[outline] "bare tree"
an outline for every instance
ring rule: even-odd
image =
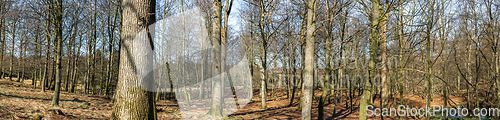
[[[222,6],[221,0],[212,0],[213,19],[212,24],[212,31],[211,38],[210,36],[213,46],[214,59],[216,66],[216,74],[221,74],[222,72],[222,68],[221,64],[223,63],[221,57],[221,46],[223,45],[221,42],[221,31],[222,23],[221,25],[222,10],[221,6]],[[220,80],[214,80],[213,87],[210,109],[208,113],[209,115],[218,116],[224,116],[223,110],[222,107],[224,101],[223,100],[223,84],[222,86],[224,76],[223,78],[222,76]]]
[[[61,0],[52,0],[50,5],[51,5],[53,9],[51,11],[54,17],[53,19],[54,23],[54,32],[55,40],[54,44],[55,48],[55,66],[56,70],[55,79],[55,91],[54,96],[52,100],[52,105],[57,106],[59,105],[59,99],[61,80],[61,71],[62,65],[61,67],[62,55],[62,29],[63,5],[63,1]]]
[[[368,65],[369,69],[368,70],[369,75],[363,86],[364,86],[363,91],[363,95],[361,96],[360,107],[361,108],[359,112],[359,120],[366,120],[367,118],[367,109],[366,109],[369,103],[370,97],[372,93],[372,89],[373,79],[376,73],[375,66],[377,63],[377,52],[379,39],[380,39],[379,29],[380,3],[381,5],[380,0],[371,0],[370,27],[370,46],[369,48],[370,52],[369,53],[370,57]]]
[[[312,99],[313,93],[313,80],[314,58],[314,53],[315,39],[314,34],[316,29],[315,20],[316,12],[315,14],[317,2],[316,0],[308,0],[307,3],[307,19],[306,17],[307,23],[305,48],[304,75],[304,79],[302,93],[302,114],[301,118],[304,120],[310,120],[311,118]]]

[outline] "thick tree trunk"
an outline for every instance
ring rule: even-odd
[[[219,80],[213,80],[212,96],[210,109],[207,114],[209,115],[218,116],[224,116],[223,109],[222,110],[223,96],[222,92],[223,90],[223,85],[222,87],[223,82],[221,60],[222,62],[221,55],[221,19],[222,15],[221,0],[213,0],[212,3],[212,8],[214,12],[213,14],[212,29],[213,29],[211,37],[212,42],[214,51],[214,60],[216,65],[215,70],[216,68],[216,75],[221,75],[221,79]]]
[[[155,106],[154,101],[154,95],[152,92],[148,92],[140,87],[140,85],[137,74],[135,71],[135,63],[133,62],[135,57],[133,49],[134,44],[133,43],[134,37],[129,36],[135,36],[142,30],[147,28],[147,26],[155,22],[155,15],[150,13],[155,10],[155,1],[151,0],[124,0],[121,4],[123,7],[123,15],[122,20],[123,22],[120,36],[121,40],[120,54],[120,65],[117,89],[114,97],[116,101],[113,107],[112,119],[148,119],[152,120],[156,119],[156,114],[153,108]],[[145,17],[140,21],[139,17]]]
[[[302,93],[302,110],[301,119],[306,120],[310,120],[311,118],[311,114],[313,91],[313,81],[314,59],[314,51],[315,41],[314,34],[316,29],[315,22],[315,18],[316,0],[308,0],[307,3],[307,19],[306,40],[305,52],[304,71],[304,79]]]

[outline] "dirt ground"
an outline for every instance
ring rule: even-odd
[[[43,92],[38,88],[35,90],[28,79],[23,83],[4,80],[0,80],[0,119],[89,119],[109,119],[112,111],[112,105],[110,97],[93,96],[81,94],[69,93],[62,90],[60,98],[60,106],[56,107],[51,106],[51,100],[54,92],[48,90]],[[273,94],[269,89],[267,104],[269,109],[265,110],[260,108],[261,102],[258,95],[258,89],[254,89],[253,100],[241,109],[223,119],[300,119],[301,110],[297,109],[299,99],[296,97],[293,106],[288,106],[289,100],[284,89],[276,89]],[[349,108],[346,97],[343,98],[335,110],[335,104],[326,102],[324,107],[326,119],[358,119],[359,111],[359,98],[354,98],[352,102],[356,103],[352,112]],[[157,102],[158,118],[162,120],[167,119],[183,119],[176,101],[161,100]],[[414,107],[423,107],[425,101],[421,96],[411,95],[405,97],[405,101]],[[318,115],[318,100],[322,90],[315,90],[315,98],[313,104],[312,115],[313,119],[317,119]],[[431,105],[443,105],[443,96],[435,95]],[[451,99],[448,104],[462,103],[465,99],[462,97],[449,96]],[[397,119],[397,117],[385,117],[385,119]],[[406,117],[403,119],[419,119],[412,117]],[[368,119],[381,119],[378,117],[372,117]],[[378,100],[375,100],[375,104],[378,104]],[[397,97],[395,101],[399,101]],[[390,99],[390,103],[394,103]],[[331,100],[333,103],[333,96]],[[393,104],[389,106],[394,106]]]

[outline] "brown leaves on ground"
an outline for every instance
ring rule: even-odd
[[[112,111],[112,104],[109,97],[70,93],[65,91],[61,91],[59,106],[55,107],[51,105],[52,95],[53,97],[53,91],[47,90],[43,93],[38,85],[37,89],[33,89],[30,81],[26,81],[23,83],[0,79],[0,119],[56,119],[58,120],[63,119],[110,119]],[[167,112],[159,112],[158,117],[161,119],[167,119]],[[170,108],[162,111],[167,111],[171,109],[179,109],[174,107],[168,107]],[[161,100],[158,106],[165,106]]]
[[[43,119],[106,119],[110,117],[112,105],[110,104],[110,100],[102,97],[90,96],[80,94],[70,93],[63,91],[61,92],[60,105],[58,106],[52,106],[51,103],[53,91],[47,90],[43,92],[39,89],[34,89],[31,85],[5,80],[0,80],[0,118],[29,119],[35,119],[39,117],[43,117]]]
[[[109,119],[112,111],[112,104],[109,97],[93,96],[82,94],[69,93],[65,91],[61,92],[60,106],[55,107],[50,104],[53,95],[53,91],[47,90],[41,93],[40,87],[33,89],[29,80],[22,83],[5,80],[0,80],[0,119]],[[301,111],[298,107],[300,94],[300,90],[296,97],[292,106],[288,106],[290,101],[287,98],[285,89],[280,89],[268,90],[268,99],[267,101],[268,109],[265,110],[260,108],[261,101],[259,95],[259,89],[254,89],[253,100],[243,108],[223,119],[300,119]],[[337,105],[335,110],[334,96],[329,96],[330,102],[327,99],[324,107],[326,119],[358,119],[359,111],[359,98],[354,96],[353,101],[354,104],[352,112],[350,109],[346,91],[342,91],[342,98]],[[181,113],[177,102],[173,100],[162,100],[157,102],[158,118],[162,120],[167,119],[182,119]],[[405,95],[405,103],[409,104],[413,107],[423,107],[425,100],[416,95]],[[312,113],[312,118],[317,120],[318,114],[318,102],[322,89],[315,90]],[[443,96],[438,95],[434,95],[431,105],[443,105]],[[463,97],[457,97],[450,95],[450,99],[449,104],[460,103],[464,101]],[[389,106],[393,108],[393,100],[400,101],[397,94],[395,99],[390,99]],[[375,104],[379,105],[379,99],[375,99]],[[397,119],[394,117],[385,117],[385,119]],[[369,119],[380,119],[380,117],[373,117]],[[407,119],[419,119],[417,118],[404,118]]]

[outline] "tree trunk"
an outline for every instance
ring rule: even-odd
[[[155,9],[155,1],[151,0],[123,0],[120,6],[123,6],[122,19],[123,22],[120,36],[121,40],[120,54],[120,65],[117,89],[114,97],[116,101],[113,107],[113,111],[111,117],[113,119],[148,119],[152,120],[156,119],[154,107],[154,95],[152,92],[148,92],[140,87],[140,84],[135,71],[135,63],[132,62],[135,57],[133,49],[134,37],[129,36],[136,36],[139,31],[147,28],[147,26],[155,22],[155,15],[153,14]],[[137,19],[139,15],[145,18],[141,20]]]
[[[426,34],[427,32],[426,38],[425,38],[427,42],[426,46],[427,68],[428,66],[427,83],[426,104],[426,108],[430,108],[431,101],[432,97],[432,88],[433,84],[432,75],[432,68],[431,45],[431,35],[432,25],[430,25],[434,23],[430,23],[426,25],[428,26],[427,27]],[[434,9],[434,5],[433,3],[429,4],[431,5],[430,8]],[[431,116],[426,116],[426,119],[429,119],[430,117]],[[430,19],[434,19],[432,18],[427,18]],[[429,16],[432,17],[434,16]]]
[[[78,82],[76,78],[77,78],[78,74],[78,65],[79,61],[78,63],[80,56],[80,48],[81,50],[83,40],[82,39],[82,35],[81,37],[80,35],[79,40],[76,56],[75,54],[75,59],[73,63],[74,68],[73,69],[72,80],[72,84],[70,90],[70,92],[74,93],[75,92],[75,88],[78,84]]]
[[[54,59],[52,59],[51,63],[52,61],[51,67],[52,65],[51,69],[52,67],[51,71],[53,72],[51,72],[48,80],[49,80],[48,86],[49,90],[56,90],[54,89],[55,87],[55,80],[56,64],[56,55],[54,52]],[[55,46],[54,50],[58,49]],[[54,43],[58,41],[54,41],[53,44],[56,44]]]
[[[49,60],[51,53],[50,54],[51,43],[50,38],[51,40],[51,31],[50,31],[52,26],[52,22],[49,21],[51,20],[47,20],[45,28],[46,33],[45,38],[47,43],[46,44],[47,48],[45,53],[46,53],[44,69],[42,77],[42,83],[40,84],[42,87],[42,91],[44,92],[48,83],[48,79],[47,77],[49,65]],[[51,16],[52,15],[48,15],[50,19]]]
[[[297,92],[297,87],[298,83],[295,75],[296,71],[296,70],[295,66],[296,68],[295,62],[296,64],[295,50],[297,49],[293,48],[292,47],[291,60],[292,58],[290,65],[291,67],[289,68],[293,70],[290,72],[294,75],[290,75],[290,85],[292,85],[291,96],[289,101],[289,106],[292,106],[293,105],[293,101],[295,97],[295,93]],[[295,46],[294,44],[293,46]]]
[[[71,63],[71,57],[69,57],[69,56],[73,56],[71,54],[71,49],[73,48],[68,48],[70,49],[70,52],[68,52],[68,60],[67,59],[66,72],[65,85],[65,89],[63,90],[68,91],[69,91],[69,82],[71,81],[69,81],[71,74],[70,76],[71,67],[70,69]],[[71,47],[71,45],[69,46]]]
[[[216,75],[221,75],[221,79],[219,80],[213,80],[212,96],[210,109],[207,114],[210,115],[217,116],[221,116],[219,117],[225,116],[223,112],[222,106],[224,101],[223,100],[223,88],[222,84],[223,84],[222,68],[221,63],[222,63],[221,54],[221,19],[222,15],[221,0],[213,0],[212,3],[212,8],[214,12],[213,14],[212,29],[213,29],[211,37],[212,43],[213,43],[214,61],[216,65],[215,69]]]
[[[104,40],[102,40],[101,48],[102,52],[101,50],[99,58],[100,57],[103,59],[100,59],[100,68],[101,66],[100,71],[101,69],[100,73],[101,73],[100,77],[99,90],[98,94],[101,95],[102,95],[104,90],[105,82],[107,79],[106,74],[107,76],[107,72],[104,72],[104,69],[106,69],[104,63],[105,65],[105,59],[104,55],[105,45],[106,41]],[[104,37],[104,34],[103,35]]]
[[[18,66],[20,67],[21,71],[19,71],[18,77],[18,81],[21,81],[19,82],[24,83],[24,78],[25,68],[25,64],[21,62],[23,62],[23,57],[24,59],[25,52],[23,52],[27,49],[25,48],[26,46],[24,42],[26,41],[23,39],[21,39],[20,42],[20,50],[21,48],[19,55],[20,56],[18,60]],[[25,30],[22,34],[26,34]]]
[[[500,70],[499,61],[500,59],[499,54],[500,52],[498,52],[497,48],[494,55],[495,55],[495,73],[496,79],[495,77],[496,90],[496,94],[497,100],[496,107],[500,107],[500,77],[499,79],[500,75]],[[496,44],[498,44],[497,42]]]
[[[323,91],[321,95],[318,107],[318,118],[319,120],[323,120],[325,119],[324,112],[324,108],[325,100],[327,97],[328,92],[330,87],[329,83],[330,79],[331,70],[331,66],[330,62],[331,58],[331,53],[330,51],[332,50],[331,41],[331,37],[330,39],[332,25],[333,17],[331,16],[331,12],[329,2],[328,0],[326,2],[326,11],[327,15],[326,28],[327,35],[325,41],[325,63],[324,61],[325,67],[324,78],[322,82],[323,86]],[[335,4],[332,6],[336,6],[337,1],[336,0],[332,3]],[[334,109],[333,113],[333,117],[335,117],[336,112]]]
[[[86,63],[87,67],[86,65],[87,70],[85,75],[84,84],[84,94],[88,94],[88,86],[90,85],[88,85],[90,77],[91,64],[90,60],[91,62],[91,40],[89,39],[87,39],[87,57],[86,55],[87,59]]]
[[[307,3],[307,21],[306,38],[305,55],[305,59],[304,63],[305,67],[304,72],[304,79],[302,93],[302,110],[301,119],[304,120],[310,120],[311,118],[312,99],[313,95],[313,81],[314,59],[314,51],[315,41],[314,34],[316,29],[315,22],[315,18],[316,0],[308,0]]]
[[[375,68],[376,70],[375,66],[377,62],[377,53],[379,38],[380,38],[379,29],[378,24],[379,26],[379,19],[380,11],[379,13],[380,0],[372,0],[371,18],[370,21],[371,21],[370,28],[371,26],[370,35],[370,51],[369,49],[370,55],[370,60],[368,64],[369,70],[369,75],[364,85],[363,94],[361,97],[360,105],[359,120],[366,120],[367,118],[367,106],[368,106],[372,91],[372,80],[376,73]]]
[[[387,28],[387,24],[389,13],[386,13],[386,14],[381,17],[383,17],[381,23],[380,27],[381,32],[381,36],[379,46],[379,52],[381,60],[381,64],[382,64],[380,72],[381,80],[381,96],[380,107],[385,108],[388,103],[389,98],[388,97],[388,91],[387,73],[388,65],[387,67],[388,62],[387,57],[387,42],[386,44],[387,38],[387,34],[386,36]],[[388,6],[387,3],[386,6]]]
[[[11,57],[10,62],[9,73],[10,71],[9,76],[9,80],[12,81],[13,74],[13,70],[14,50],[15,40],[16,34],[15,36],[16,30],[16,22],[13,22],[15,23],[11,23],[13,24],[12,35],[12,47],[10,53],[11,53],[10,55]]]
[[[93,38],[91,44],[92,54],[92,66],[90,76],[90,85],[92,89],[91,90],[91,94],[94,95],[95,95],[96,89],[95,79],[96,71],[96,56],[97,50],[96,52],[97,36],[97,4],[97,0],[94,0],[94,7],[93,24]]]
[[[109,53],[108,58],[107,75],[107,82],[106,82],[104,95],[107,96],[109,93],[109,85],[112,80],[113,74],[113,61],[114,47],[113,49],[114,43],[114,34],[115,28],[114,26],[117,21],[117,14],[114,14],[112,23],[110,23],[108,24],[113,24],[113,26],[108,26],[108,32],[110,35],[108,36],[109,42],[108,41],[109,47],[108,45]],[[114,12],[118,12],[115,8]]]
[[[0,29],[0,43],[1,41],[0,48],[0,71],[1,69],[0,74],[0,79],[4,79],[5,75],[4,70],[4,65],[3,67],[4,62],[5,50],[5,40],[6,36],[5,31],[4,29]],[[4,26],[4,19],[0,19],[0,28],[3,28]],[[2,13],[3,13],[3,9],[1,10],[0,11]],[[2,7],[4,6],[3,4]]]
[[[262,69],[260,70],[261,76],[261,86],[260,90],[261,98],[261,108],[263,109],[267,109],[267,102],[266,104],[267,98],[267,40],[265,36],[266,36],[264,30],[265,8],[265,1],[260,1],[260,14],[259,25],[262,42],[262,50],[260,56],[261,59],[260,60],[261,64],[260,65]]]
[[[54,6],[55,10],[53,11],[54,17],[53,19],[54,23],[55,43],[54,41],[55,51],[55,63],[56,72],[55,75],[55,87],[54,96],[52,100],[52,105],[57,106],[58,106],[59,102],[59,98],[61,81],[61,64],[62,58],[61,60],[62,54],[62,23],[63,11],[62,0],[58,0],[56,1],[52,1],[52,5]]]
[[[396,66],[400,67],[403,67],[404,63],[403,62],[403,53],[404,49],[403,40],[404,29],[403,20],[403,16],[402,7],[399,7],[399,21],[398,21],[400,26],[398,32],[398,44],[399,48],[398,55],[398,63],[400,63]],[[398,70],[397,77],[398,84],[399,100],[399,105],[403,105],[404,99],[404,92],[403,76],[403,70]],[[400,118],[401,120],[401,117]]]

